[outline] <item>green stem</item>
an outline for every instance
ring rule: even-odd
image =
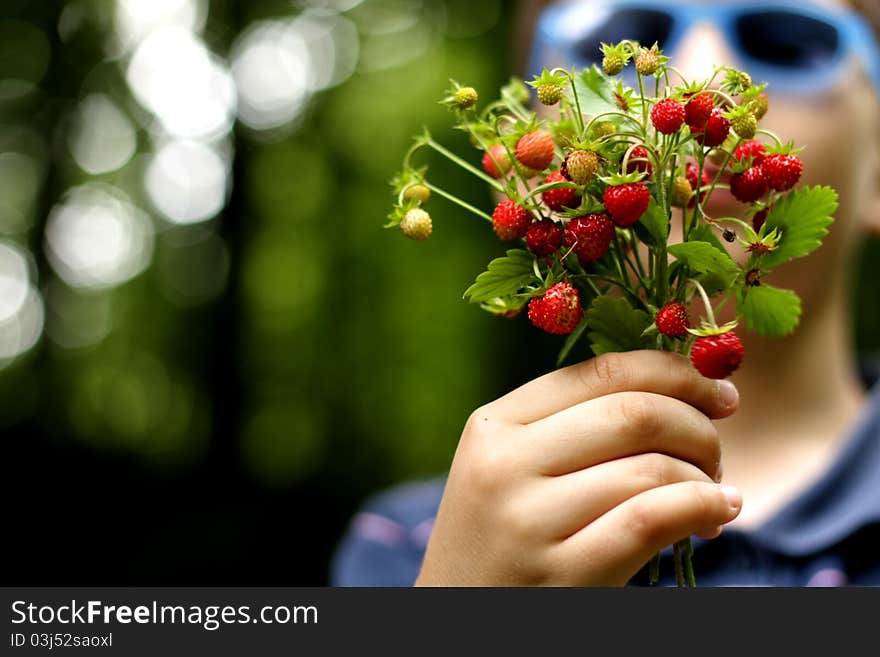
[[[484,172],[480,170],[451,152],[433,140],[429,138],[424,143],[445,157],[486,182],[496,190],[501,193],[505,191],[501,184]]]
[[[424,180],[424,185],[433,192],[441,196],[491,223],[492,223],[492,217],[484,212],[462,200],[450,194],[438,187]]]
[[[685,586],[685,580],[682,559],[682,552],[680,542],[676,542],[673,546],[673,553],[675,570],[676,582],[678,587],[681,588]]]
[[[582,112],[576,87],[575,79],[573,73],[568,73],[577,112],[577,119],[581,137],[583,139],[586,135]]]
[[[695,575],[692,562],[693,550],[692,542],[690,536],[683,541],[683,556],[685,575],[687,581],[687,585],[692,588],[696,587]]]
[[[654,555],[650,563],[649,570],[649,585],[656,585],[659,580],[659,576],[660,560],[661,556],[660,552],[654,553]]]

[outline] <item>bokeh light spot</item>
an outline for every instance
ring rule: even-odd
[[[66,283],[74,287],[99,289],[116,286],[129,280],[144,270],[150,262],[153,245],[153,232],[151,223],[145,213],[132,205],[120,191],[108,185],[93,183],[71,189],[51,211],[45,231],[45,248],[47,257],[54,270]]]
[[[82,100],[75,113],[72,127],[69,135],[68,146],[76,162],[85,172],[95,175],[113,171],[123,166],[134,154],[136,147],[136,134],[131,122],[112,100],[102,94],[93,94]]]
[[[146,188],[152,202],[161,213],[174,223],[192,223],[206,220],[217,214],[225,204],[227,184],[226,164],[212,147],[203,143],[183,141],[172,141],[162,146],[152,159],[147,169],[145,181]]]

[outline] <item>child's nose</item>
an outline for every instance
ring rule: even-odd
[[[725,65],[736,67],[740,65],[736,56],[718,26],[708,22],[702,22],[695,25],[686,32],[673,53],[666,53],[672,56],[676,67],[688,81],[698,81],[708,79],[716,66]],[[713,86],[718,86],[723,78],[718,76]]]

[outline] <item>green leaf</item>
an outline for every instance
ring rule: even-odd
[[[647,347],[651,343],[642,334],[653,320],[646,311],[634,309],[624,297],[599,296],[594,299],[586,313],[585,320],[591,330],[588,336],[591,342],[592,351],[597,355],[609,352],[628,351]]]
[[[507,255],[493,260],[489,263],[487,271],[478,275],[475,281],[464,293],[463,297],[467,299],[472,303],[480,303],[489,301],[497,297],[505,297],[515,293],[528,284],[537,281],[534,271],[534,256],[527,251],[520,249],[512,249],[507,251]]]
[[[561,367],[571,350],[578,341],[585,331],[588,325],[586,317],[584,317],[571,333],[567,337],[565,342],[558,355],[556,366],[557,368]]]
[[[773,251],[763,256],[761,263],[762,268],[774,267],[791,259],[807,255],[820,246],[824,238],[828,233],[828,227],[833,221],[833,215],[838,205],[838,195],[832,188],[825,186],[799,188],[774,203],[759,234],[765,235],[775,228],[779,229],[781,237],[778,247]]]
[[[739,274],[739,268],[726,251],[718,248],[707,242],[693,240],[686,242],[672,245],[667,249],[676,259],[688,266],[692,273],[695,274],[709,294],[730,288]]]
[[[758,286],[744,288],[743,294],[738,300],[738,310],[740,315],[745,321],[748,327],[762,335],[769,336],[783,336],[792,332],[798,325],[801,313],[801,303],[799,297],[791,290],[777,288],[763,284]]]
[[[709,243],[720,251],[726,251],[713,228],[707,224],[703,223],[699,223],[689,231],[689,241],[700,241]]]
[[[667,241],[669,230],[670,220],[661,206],[655,202],[652,198],[646,211],[639,220],[633,226],[634,231],[641,241],[649,246],[653,246]]]
[[[580,75],[575,77],[575,86],[582,113],[591,116],[595,116],[607,112],[615,112],[619,111],[614,99],[614,87],[613,80],[607,76],[595,64],[588,68],[583,70]]]

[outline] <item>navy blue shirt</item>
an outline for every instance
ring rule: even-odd
[[[880,586],[880,385],[874,385],[867,407],[831,466],[806,490],[760,526],[748,531],[727,527],[720,537],[708,541],[693,537],[693,562],[698,586]],[[417,577],[443,491],[444,478],[405,483],[373,496],[353,518],[332,558],[331,586],[411,586]],[[661,564],[661,586],[674,584],[670,550],[665,550]],[[635,576],[631,584],[647,584],[647,569]]]

